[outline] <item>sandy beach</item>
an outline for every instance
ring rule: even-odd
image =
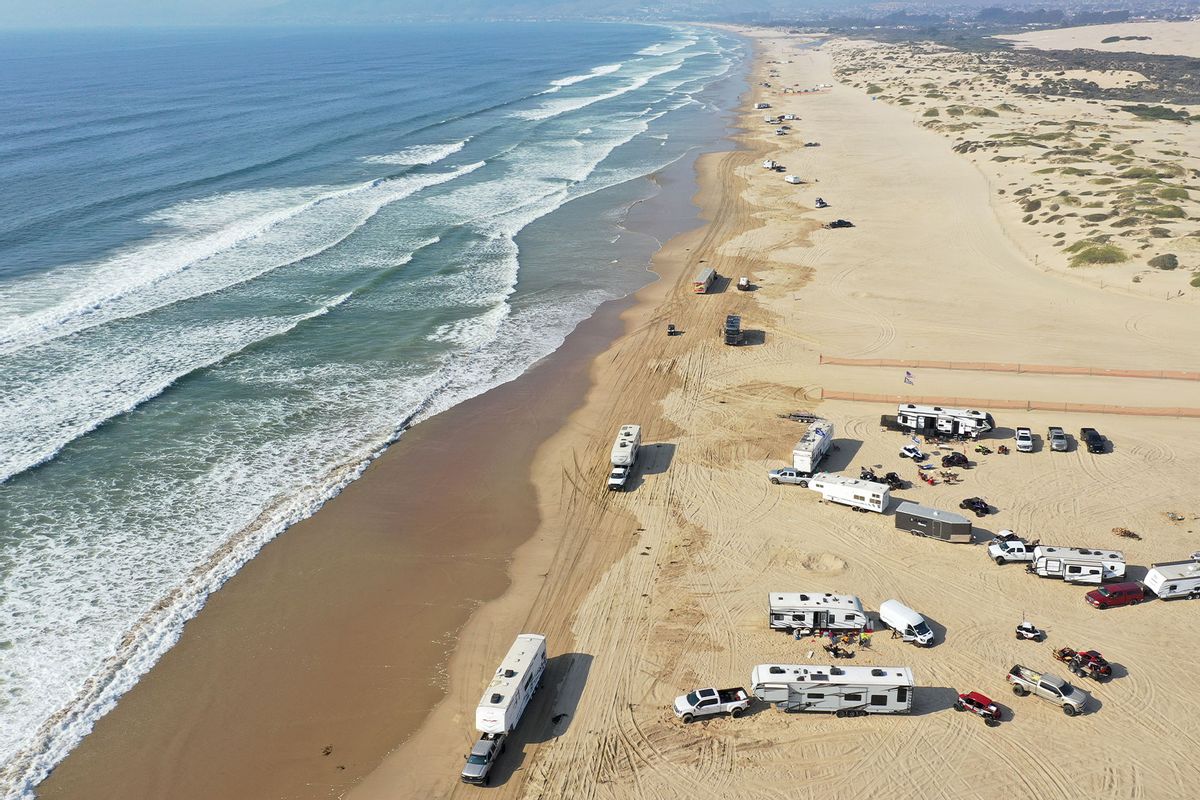
[[[1132,22],[1044,30],[1000,37],[1015,42],[1018,46],[1047,50],[1064,50],[1083,48],[1106,52],[1136,52],[1165,55],[1200,56],[1200,19],[1182,22],[1166,22],[1162,21]],[[1104,42],[1113,37],[1121,37],[1115,41]]]
[[[911,387],[896,367],[822,365],[821,357],[1010,362],[1116,369],[1200,370],[1194,290],[1148,291],[1128,279],[1084,280],[1061,263],[1061,252],[998,199],[998,177],[902,105],[880,101],[844,73],[863,45],[803,42],[783,33],[740,30],[755,39],[756,55],[736,148],[697,161],[703,227],[672,239],[653,260],[661,279],[579,327],[566,346],[523,378],[419,426],[328,507],[275,542],[214,597],[180,642],[41,788],[53,798],[349,797],[355,800],[489,796],[540,798],[831,798],[1170,797],[1199,775],[1192,711],[1200,695],[1186,668],[1200,644],[1190,601],[1158,602],[1100,612],[1082,602],[1086,589],[993,565],[980,545],[950,545],[897,532],[890,515],[855,514],[799,487],[770,485],[765,471],[785,464],[804,427],[779,415],[809,410],[835,422],[837,447],[824,467],[857,475],[860,465],[917,476],[895,453],[908,438],[878,426],[887,404],[818,399],[823,391],[1200,408],[1200,381],[915,369]],[[950,510],[970,494],[984,496],[999,512],[978,521],[978,537],[1004,528],[1057,544],[1123,549],[1135,579],[1150,565],[1200,550],[1200,509],[1192,481],[1200,466],[1200,419],[998,410],[994,447],[1020,426],[1098,427],[1114,443],[1111,453],[974,454],[960,485],[915,483],[895,496]],[[681,724],[669,710],[673,697],[700,686],[742,686],[759,663],[825,663],[819,644],[771,632],[765,623],[769,590],[856,593],[869,611],[896,597],[925,614],[939,641],[924,651],[878,633],[854,664],[910,666],[918,684],[912,715],[845,719],[760,708],[745,717]],[[515,634],[545,633],[551,655],[546,681],[508,746],[488,791],[457,782],[480,693]],[[1050,654],[1062,645],[1100,650],[1117,668],[1111,683],[1080,682],[1093,695],[1088,714],[1071,719],[1043,701],[1012,696],[1004,675],[1015,662],[1067,676]],[[611,438],[621,423],[642,424],[644,450],[629,492],[609,493],[603,487]],[[979,690],[1002,703],[1006,720],[996,729],[950,708],[958,691]],[[717,330],[735,312],[749,331],[747,347],[725,347]],[[1011,629],[1026,616],[1050,632],[1045,643],[1015,641]],[[460,437],[485,442],[466,477],[452,445]],[[695,296],[690,279],[703,266],[724,276],[716,292]],[[794,186],[760,164],[773,158],[806,182]],[[787,112],[798,115],[784,137],[762,115]],[[402,514],[418,545],[391,536]],[[403,667],[443,661],[435,678]],[[438,594],[457,598],[446,606],[416,600]],[[1140,540],[1117,539],[1115,526],[1137,531]],[[836,217],[853,221],[853,228],[822,229]],[[755,291],[734,291],[743,274]]]

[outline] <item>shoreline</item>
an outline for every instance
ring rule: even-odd
[[[635,201],[622,213],[621,229],[660,241],[646,268],[651,282],[627,296],[605,302],[571,332],[561,346],[513,380],[412,426],[336,497],[274,539],[211,596],[174,645],[35,789],[39,797],[220,796],[283,792],[286,797],[319,796],[346,791],[384,755],[415,732],[445,695],[445,671],[431,679],[427,666],[443,667],[458,645],[458,635],[478,609],[506,595],[516,551],[532,544],[539,514],[527,472],[539,441],[564,426],[590,387],[590,364],[627,330],[625,318],[639,293],[665,280],[653,267],[664,245],[705,224],[694,202],[700,159],[729,142],[729,126],[722,137],[645,177],[656,185],[655,195]],[[419,601],[419,594],[444,595],[443,586],[453,586],[457,595],[443,606]],[[257,723],[252,731],[228,731],[227,720],[240,715]],[[348,649],[385,663],[353,666]],[[422,505],[433,491],[454,514]],[[387,584],[398,576],[409,600],[396,599]],[[204,699],[205,710],[180,714],[198,696]],[[338,687],[317,702],[311,692],[320,686]],[[388,618],[411,620],[388,631]],[[431,559],[438,569],[430,570],[416,558]],[[719,80],[739,81],[741,73],[734,72]],[[164,753],[154,742],[174,742]],[[388,688],[348,689],[382,683]]]

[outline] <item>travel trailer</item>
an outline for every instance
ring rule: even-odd
[[[916,432],[974,439],[995,428],[995,421],[990,413],[969,409],[942,408],[938,406],[920,405],[902,403],[897,406],[897,422],[901,427],[910,429]]]
[[[1119,551],[1083,549],[1051,546],[1040,546],[1035,548],[1033,562],[1027,566],[1027,571],[1042,577],[1056,577],[1070,583],[1098,584],[1105,581],[1121,579],[1124,575],[1126,566],[1123,553]]]
[[[778,665],[762,664],[754,667],[751,676],[751,691],[760,700],[774,704],[780,710],[791,712],[809,711],[834,713],[838,717],[862,716],[868,714],[892,714],[909,712],[912,707],[914,684],[911,670],[906,667],[849,667],[806,665]]]
[[[816,471],[816,467],[828,452],[832,444],[834,432],[834,426],[832,422],[823,419],[819,419],[810,424],[809,428],[793,448],[793,465],[795,469],[810,476]]]
[[[965,517],[956,513],[938,510],[911,502],[901,502],[895,511],[895,527],[913,534],[933,538],[952,543],[971,543],[973,539],[973,527],[971,522]]]
[[[790,184],[797,185],[804,183],[800,176],[792,175],[785,176],[785,181]]]
[[[1200,598],[1200,562],[1190,560],[1152,564],[1143,582],[1148,589],[1161,599],[1184,597],[1191,599]]]
[[[545,636],[537,634],[519,634],[484,692],[476,711],[476,727],[481,734],[509,734],[518,724],[530,700],[541,683],[546,665],[546,651]]]
[[[806,634],[834,631],[861,631],[868,626],[869,620],[858,597],[851,595],[837,595],[829,593],[770,592],[768,601],[769,625],[772,629],[802,632]]]
[[[641,439],[640,425],[626,424],[620,428],[611,450],[610,461],[612,467],[607,484],[610,491],[616,491],[623,490],[626,484],[640,447]]]
[[[757,102],[754,107],[756,110],[760,110],[770,108],[770,104],[765,102]]]
[[[873,511],[881,513],[886,509],[890,500],[889,487],[885,484],[870,482],[829,473],[815,473],[809,482],[809,488],[822,494],[824,500],[847,505],[862,511]]]
[[[903,641],[915,643],[920,646],[933,646],[935,638],[934,634],[922,616],[917,612],[894,599],[890,599],[881,604],[879,610],[880,621],[889,628],[899,634]]]
[[[698,294],[707,293],[710,288],[717,277],[715,270],[710,268],[700,270],[693,282],[693,291]]]

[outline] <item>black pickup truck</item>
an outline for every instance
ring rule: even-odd
[[[1089,453],[1100,454],[1106,452],[1106,442],[1104,438],[1096,429],[1088,427],[1080,428],[1080,440],[1085,443],[1086,448]]]

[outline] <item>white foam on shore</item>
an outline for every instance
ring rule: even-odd
[[[575,98],[567,98],[546,102],[535,108],[513,112],[513,116],[530,121],[543,121],[639,90],[656,78],[681,68],[685,62],[681,61],[670,64],[637,77],[625,84],[610,91],[599,94]]]
[[[587,73],[567,77],[551,81],[551,85],[559,88],[569,86],[598,77],[616,72],[622,68],[622,63],[597,66]]]

